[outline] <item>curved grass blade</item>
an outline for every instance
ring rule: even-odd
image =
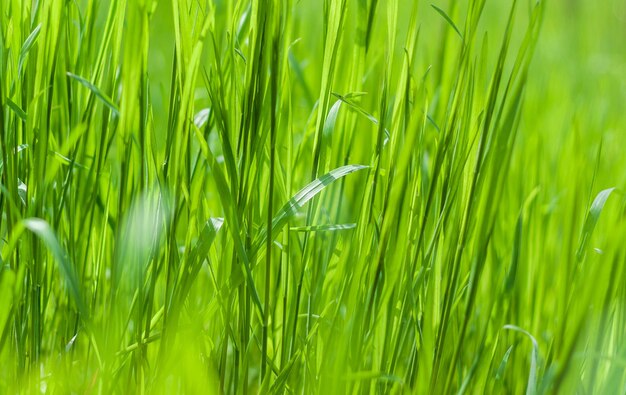
[[[11,110],[13,110],[20,119],[25,122],[27,121],[27,115],[25,111],[17,104],[9,98],[7,96],[7,104]]]
[[[347,165],[335,169],[315,180],[303,188],[290,199],[278,212],[274,217],[272,221],[272,235],[276,236],[281,228],[297,213],[300,208],[329,185],[335,181],[349,174],[368,168],[368,166],[360,165]],[[263,229],[253,245],[251,252],[250,257],[254,257],[261,247],[267,241],[267,232],[263,226]]]
[[[69,72],[66,74],[71,78],[79,82],[88,89],[110,109],[114,114],[119,115],[119,110],[112,100],[98,88],[90,82],[84,78]]]
[[[511,352],[512,352],[514,346],[510,346],[505,353],[502,359],[501,363],[500,363],[495,375],[495,380],[498,381],[502,381],[504,378],[505,370],[509,360]]]
[[[367,118],[372,123],[377,126],[379,125],[378,119],[364,109],[349,98],[353,97],[362,96],[359,93],[355,94],[342,95],[333,92],[332,95],[339,99],[342,102],[348,105],[350,109]],[[388,129],[384,127],[385,140],[384,138],[383,145],[386,145],[390,138],[390,133]]]
[[[208,253],[219,231],[224,223],[224,218],[210,218],[206,223],[199,235],[196,243],[192,249],[190,250],[185,270],[180,275],[178,282],[178,287],[176,293],[176,305],[173,314],[179,314],[179,310],[181,305],[185,300],[190,290],[194,280],[197,276]]]
[[[585,249],[594,230],[601,213],[608,198],[615,189],[616,188],[610,188],[602,191],[597,195],[592,204],[586,217],[582,232],[581,239],[576,255],[579,262],[585,257]]]
[[[348,230],[356,228],[356,223],[347,223],[345,224],[335,224],[319,225],[315,225],[300,227],[290,227],[290,231],[303,232],[338,231],[343,230]]]
[[[335,126],[338,114],[342,101],[338,100],[331,108],[325,121],[323,131],[323,135],[326,137],[330,136]]]
[[[527,387],[526,395],[533,395],[537,393],[537,386],[538,382],[537,373],[537,369],[539,362],[539,348],[538,344],[536,340],[530,333],[525,330],[514,325],[505,325],[502,329],[508,330],[512,330],[523,334],[527,336],[531,341],[533,346],[531,354],[531,362],[529,375]]]
[[[194,123],[197,127],[201,129],[207,123],[210,116],[210,114],[211,110],[208,108],[207,108],[200,110],[194,117]]]
[[[224,223],[224,218],[212,218],[208,221],[207,221],[203,229],[198,237],[198,241],[189,254],[189,258],[191,262],[195,262],[197,258],[198,259],[202,260],[208,253],[211,246],[217,235],[217,233],[221,228]]]
[[[180,280],[180,302],[182,302],[188,293],[192,283],[199,271],[205,258],[208,254],[211,247],[219,231],[224,223],[224,218],[212,218],[207,221],[198,238],[197,242],[190,252],[187,267]]]
[[[452,20],[447,14],[447,13],[440,8],[436,6],[433,4],[431,4],[431,7],[441,15],[455,31],[463,41],[464,39],[462,34],[460,31]]]
[[[47,222],[38,218],[28,218],[23,221],[25,228],[32,232],[42,240],[57,262],[60,272],[68,287],[70,294],[76,305],[80,314],[84,317],[88,317],[87,306],[82,295],[78,278],[76,273],[69,260],[67,253],[63,250],[54,233]]]
[[[42,25],[40,22],[30,34],[25,41],[20,51],[18,63],[18,75],[21,75],[22,70],[24,62],[28,53],[37,41],[39,34],[41,30]]]

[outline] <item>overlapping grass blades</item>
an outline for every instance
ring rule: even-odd
[[[0,392],[99,393],[395,393],[613,393],[624,386],[626,224],[623,89],[623,1],[611,0],[601,8],[591,2],[487,0],[421,2],[410,0],[261,0],[239,1],[195,0],[4,0],[0,2],[0,314]]]

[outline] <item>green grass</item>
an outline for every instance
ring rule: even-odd
[[[623,1],[509,0],[436,1],[378,0],[1,0],[0,5],[0,347],[1,393],[162,393],[313,394],[322,393],[465,394],[624,393],[626,389],[626,205],[625,54],[626,8]]]

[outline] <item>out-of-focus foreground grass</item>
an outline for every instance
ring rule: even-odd
[[[626,198],[626,78],[626,3],[620,0],[590,1],[471,0],[467,1],[357,0],[1,0],[0,5],[0,351],[0,392],[91,393],[578,393],[624,393],[626,389]]]

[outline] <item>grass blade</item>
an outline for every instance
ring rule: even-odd
[[[66,74],[71,78],[77,81],[92,92],[103,104],[111,110],[114,114],[119,115],[119,109],[111,99],[93,84],[84,78],[69,72]]]
[[[526,393],[526,395],[534,395],[537,393],[538,383],[537,371],[539,362],[539,348],[538,344],[536,340],[530,333],[525,330],[514,325],[505,325],[502,329],[515,331],[523,334],[529,338],[532,343],[531,362]]]
[[[337,180],[342,178],[349,174],[368,168],[368,166],[358,165],[346,165],[333,170],[326,174],[320,177],[303,188],[297,193],[286,203],[282,207],[273,218],[272,223],[272,232],[273,238],[277,236],[280,229],[298,212],[300,208],[328,186]],[[256,239],[253,245],[251,256],[255,256],[267,239],[267,233],[264,229]]]
[[[20,119],[25,122],[27,121],[27,114],[18,105],[9,98],[7,98],[7,104],[11,110],[13,110]]]
[[[431,3],[431,7],[446,20],[447,23],[451,26],[461,39],[462,40],[463,40],[463,36],[462,34],[450,17],[449,17],[445,11]]]
[[[38,24],[25,41],[20,51],[18,63],[18,74],[21,75],[23,66],[27,56],[31,49],[37,41],[41,30],[42,25]]]
[[[58,265],[59,270],[67,285],[71,296],[84,319],[89,316],[86,303],[83,297],[79,280],[73,266],[70,262],[67,254],[59,243],[57,238],[47,222],[38,218],[28,218],[23,221],[25,228],[29,230],[41,239],[52,254]]]
[[[585,255],[585,249],[599,219],[601,213],[609,197],[616,188],[609,188],[598,193],[591,206],[586,217],[578,249],[576,254],[579,262],[582,261]]]

